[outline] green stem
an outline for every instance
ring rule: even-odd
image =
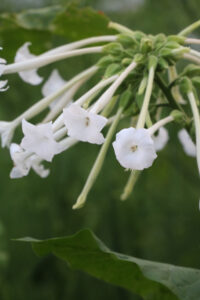
[[[87,196],[95,181],[98,175],[101,170],[105,157],[113,135],[116,129],[116,127],[120,119],[121,114],[123,110],[123,108],[119,108],[119,109],[112,124],[109,129],[104,143],[101,148],[99,153],[93,166],[91,170],[87,180],[81,193],[78,198],[76,203],[73,205],[73,209],[77,209],[81,208],[84,204],[86,200]]]
[[[141,172],[141,171],[136,170],[132,170],[127,183],[125,187],[122,195],[121,196],[121,200],[123,201],[127,199],[130,195],[139,176]]]
[[[178,35],[181,36],[186,36],[193,31],[199,27],[200,27],[200,20],[199,20],[195,22],[184,29],[180,32],[179,33]]]
[[[140,114],[138,120],[137,124],[137,128],[143,128],[145,123],[148,112],[148,108],[152,92],[153,86],[154,76],[155,72],[155,68],[153,67],[151,67],[149,71],[148,81],[147,83],[147,87],[146,89],[144,98],[143,103]]]
[[[182,111],[183,111],[182,107],[176,102],[172,94],[170,89],[169,88],[165,83],[161,77],[161,76],[157,74],[155,80],[159,87],[162,91],[167,99],[170,105],[173,109],[178,109]]]

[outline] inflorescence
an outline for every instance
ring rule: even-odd
[[[12,121],[0,121],[0,130],[2,147],[8,147],[14,164],[10,174],[10,178],[19,178],[27,175],[32,168],[39,176],[44,177],[48,176],[49,170],[44,168],[43,161],[51,162],[54,156],[66,150],[80,141],[101,145],[99,153],[81,193],[73,207],[75,209],[82,207],[90,190],[100,171],[111,142],[117,160],[122,167],[131,171],[127,184],[121,197],[123,201],[129,196],[142,169],[149,168],[157,157],[157,152],[163,149],[169,138],[168,131],[164,126],[171,122],[178,123],[180,128],[178,137],[183,146],[184,151],[189,155],[197,158],[197,163],[200,174],[200,121],[198,96],[200,85],[200,53],[187,45],[194,44],[200,44],[200,40],[185,37],[199,26],[200,22],[194,23],[176,35],[167,36],[163,34],[154,35],[147,35],[139,31],[133,31],[119,24],[110,22],[109,26],[117,31],[117,35],[93,37],[58,47],[37,56],[30,53],[28,48],[31,43],[25,43],[17,52],[14,63],[7,65],[4,59],[0,58],[0,75],[16,73],[26,82],[32,85],[39,85],[44,80],[36,73],[39,68],[63,59],[88,54],[100,53],[102,57],[96,64],[83,71],[68,81],[63,80],[55,69],[41,89],[44,97]],[[95,74],[100,80],[90,89],[77,99],[76,95],[78,90]],[[48,115],[38,124],[33,124],[28,121],[39,114],[49,107]],[[20,144],[12,143],[15,130],[20,125],[24,135]],[[121,120],[125,120],[129,126],[117,132],[117,127]],[[0,91],[8,90],[7,80],[0,80]],[[177,72],[177,64],[184,59],[186,66]],[[108,126],[107,130],[103,135],[102,130]],[[115,142],[112,141],[116,133]]]

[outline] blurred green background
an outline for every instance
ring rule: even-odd
[[[200,268],[199,252],[200,248],[200,238],[199,234],[200,224],[199,199],[200,194],[199,179],[195,160],[185,155],[177,139],[177,131],[170,127],[170,140],[166,148],[161,152],[153,167],[143,172],[130,199],[125,202],[120,202],[119,197],[128,176],[116,161],[111,148],[102,171],[88,199],[86,206],[80,210],[74,212],[71,208],[83,185],[98,152],[98,146],[81,143],[55,158],[51,166],[51,175],[46,179],[41,179],[31,172],[28,177],[17,180],[9,180],[9,172],[12,167],[12,163],[7,150],[1,148],[0,162],[0,300],[11,300],[35,299],[43,300],[80,299],[91,300],[109,299],[122,300],[131,299],[135,300],[140,298],[118,288],[106,284],[78,271],[73,271],[63,262],[51,256],[43,259],[36,257],[28,245],[20,244],[10,239],[27,236],[42,238],[68,235],[85,227],[91,228],[108,246],[114,250],[146,259],[175,264],[189,267]],[[148,33],[153,33],[163,32],[171,35],[199,18],[199,1],[189,0],[164,0],[160,1],[152,0],[128,0],[124,1],[116,0],[98,0],[96,1],[82,1],[82,5],[90,5],[94,8],[103,11],[114,21],[120,22],[134,29],[142,30]],[[1,120],[11,120],[41,96],[41,87],[31,87],[22,82],[19,77],[14,75],[9,77],[10,90],[1,96],[0,116]],[[23,9],[36,8],[66,2],[55,0],[0,0],[0,12],[19,11]],[[73,59],[55,65],[66,80],[93,62],[95,58],[86,57]],[[39,72],[46,77],[55,66],[53,65]],[[65,41],[56,37],[50,41],[56,45]],[[10,37],[10,44],[6,45],[7,49],[13,45]],[[21,46],[21,35],[18,41]],[[197,30],[196,35],[200,34]]]

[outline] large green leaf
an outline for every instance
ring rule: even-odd
[[[24,238],[19,241],[30,242],[37,255],[42,256],[51,253],[67,262],[72,268],[84,271],[93,276],[102,280],[122,287],[141,296],[146,300],[195,300],[199,299],[200,291],[200,271],[198,270],[144,260],[117,253],[110,250],[89,230],[83,230],[74,235],[62,238],[58,238],[48,239],[43,241],[30,238]]]
[[[52,41],[54,41],[56,36],[62,37],[62,40],[58,43],[62,42],[66,43],[65,37],[71,41],[98,35],[110,34],[113,32],[107,27],[109,20],[104,14],[94,10],[89,7],[81,7],[69,0],[65,6],[57,5],[39,9],[32,9],[17,13],[6,13],[0,14],[0,46],[6,49],[2,54],[7,60],[12,60],[18,48],[27,41],[33,42],[33,52],[38,54],[52,47]]]

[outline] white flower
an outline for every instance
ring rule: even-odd
[[[88,111],[75,104],[74,103],[67,108],[63,110],[63,114],[64,122],[65,125],[68,130],[68,135],[78,140],[96,144],[101,144],[104,142],[104,138],[101,132],[100,132],[106,124],[108,120],[104,117]]]
[[[6,60],[2,58],[0,58],[0,77],[3,73],[5,68],[6,62]],[[7,82],[9,81],[6,80],[2,80],[4,81],[0,81],[0,91],[5,91],[9,88],[8,86],[6,87]],[[0,47],[0,50],[2,50],[2,47]]]
[[[142,170],[150,167],[157,156],[155,150],[153,141],[147,129],[142,128],[140,129],[130,128],[126,128],[118,132],[116,136],[116,140],[113,142],[113,146],[115,153],[117,159],[121,165],[125,168],[135,170]]]
[[[156,151],[160,151],[164,148],[167,143],[169,139],[168,131],[163,127],[162,126],[159,130],[157,136],[153,135],[152,138],[154,142],[154,146]]]
[[[43,78],[38,75],[37,73],[37,69],[31,69],[31,70],[19,72],[20,77],[26,82],[33,85],[37,85],[41,83],[43,79]],[[35,55],[31,54],[28,48],[31,44],[30,42],[26,42],[23,46],[19,48],[16,54],[15,59],[15,63],[19,63],[36,57]]]
[[[20,178],[26,176],[29,172],[31,168],[41,177],[43,178],[48,176],[49,174],[49,170],[44,168],[44,167],[41,163],[41,158],[36,155],[34,155],[31,153],[24,150],[20,145],[13,143],[12,143],[10,147],[10,154],[13,161],[14,165],[10,173],[10,178],[14,179],[15,178]]]
[[[42,88],[42,93],[44,97],[46,97],[56,92],[64,86],[64,85],[68,82],[63,79],[62,78],[57,70],[53,70],[49,77],[45,83]],[[50,104],[50,108],[52,109],[62,96],[60,96],[54,101]]]
[[[178,136],[179,140],[181,143],[183,147],[184,151],[187,155],[192,157],[196,157],[196,147],[188,133],[185,129],[181,129],[178,133]]]
[[[10,147],[10,154],[13,161],[14,165],[13,169],[11,170],[10,177],[13,178],[20,178],[27,175],[28,174],[30,169],[30,165],[26,163],[26,158],[27,156],[23,148],[17,144],[13,143],[12,143]]]
[[[48,161],[52,161],[52,159],[55,154],[59,153],[60,149],[59,150],[59,145],[54,139],[53,135],[52,124],[51,122],[44,124],[34,125],[30,123],[23,119],[22,124],[22,129],[25,136],[22,140],[21,145],[27,151],[35,153],[41,158]]]

